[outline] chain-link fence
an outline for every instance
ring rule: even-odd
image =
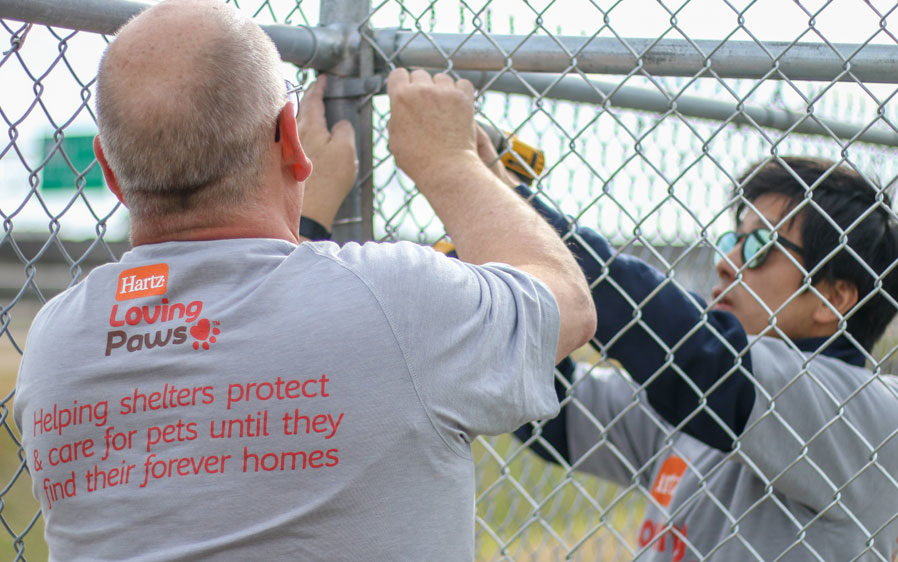
[[[821,157],[848,165],[881,189],[896,181],[898,46],[887,22],[896,5],[871,2],[685,0],[554,1],[540,0],[414,0],[371,2],[359,0],[232,0],[273,35],[286,62],[343,76],[328,87],[328,116],[352,118],[359,132],[361,179],[336,222],[337,238],[436,242],[445,232],[424,199],[396,168],[387,150],[388,103],[381,94],[384,75],[392,66],[417,66],[467,77],[478,87],[479,118],[544,150],[547,165],[532,187],[547,203],[608,238],[614,246],[652,262],[669,282],[707,296],[716,278],[714,240],[733,224],[735,178],[752,163],[769,156],[799,155]],[[4,45],[0,63],[0,111],[9,139],[0,143],[0,214],[3,218],[0,314],[0,513],[0,557],[41,560],[47,553],[11,413],[16,368],[31,317],[41,303],[82,278],[95,265],[116,259],[126,248],[127,213],[105,189],[89,143],[96,131],[92,103],[98,59],[115,29],[143,5],[117,0],[0,0]],[[688,506],[660,521],[645,517],[647,505],[658,504],[654,464],[664,460],[658,451],[642,466],[632,466],[629,484],[611,484],[567,464],[546,462],[509,435],[477,442],[477,550],[479,560],[622,560],[666,553],[666,560],[706,559],[722,553],[734,542],[748,545],[743,552],[762,558],[740,526],[757,507],[730,514],[725,498],[712,498],[733,531],[719,546],[702,551],[690,542],[698,531],[675,526]],[[608,353],[583,350],[576,358],[593,369],[585,377],[604,377],[621,369]],[[889,332],[866,360],[875,373],[889,372],[896,339]],[[813,523],[796,515],[792,554],[801,559],[828,559],[824,552],[801,548]],[[625,413],[607,422],[596,421],[596,449],[608,446]],[[626,411],[659,420],[636,385]],[[894,427],[883,441],[869,444],[869,463],[876,468]],[[865,531],[871,542],[894,529],[893,517]],[[777,496],[776,478],[769,475],[757,506]],[[285,76],[304,83],[310,73],[285,63]],[[835,401],[833,424],[843,421],[847,398]],[[588,411],[588,404],[569,396],[568,407]],[[668,447],[682,429],[665,426]],[[883,559],[882,551],[866,550],[858,558]],[[818,435],[810,435],[799,455],[805,455]],[[715,468],[696,476],[706,486]],[[841,506],[838,483],[832,505]]]

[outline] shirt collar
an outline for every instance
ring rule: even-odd
[[[840,336],[826,345],[830,337],[820,337],[795,340],[794,343],[798,349],[804,352],[815,352],[819,350],[822,355],[828,356],[859,367],[864,367],[866,362],[864,354],[851,342],[844,336]]]

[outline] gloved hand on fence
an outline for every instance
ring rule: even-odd
[[[300,141],[305,152],[313,164],[313,170],[305,185],[302,215],[319,223],[329,231],[332,229],[332,223],[341,204],[354,184],[358,168],[354,129],[348,121],[340,120],[329,131],[326,122],[323,97],[327,79],[322,74],[306,92],[301,101],[297,122]]]

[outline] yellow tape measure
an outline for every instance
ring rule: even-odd
[[[515,135],[506,131],[502,131],[491,125],[478,121],[478,123],[488,135],[506,169],[514,173],[525,183],[529,184],[542,173],[545,166],[545,155],[543,151],[522,141]]]

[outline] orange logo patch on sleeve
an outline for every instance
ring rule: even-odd
[[[148,296],[163,295],[167,291],[168,271],[168,264],[162,263],[134,268],[123,271],[119,275],[115,300],[120,301]]]
[[[651,496],[663,507],[667,507],[672,500],[674,492],[687,468],[686,462],[681,458],[674,454],[666,459],[661,468],[651,489]]]

